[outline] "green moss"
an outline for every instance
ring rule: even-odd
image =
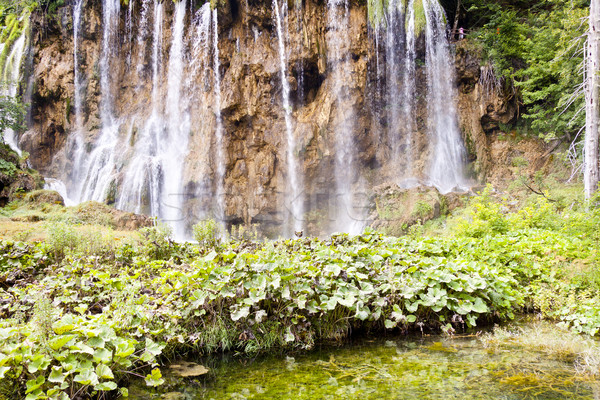
[[[417,36],[424,32],[427,23],[424,6],[423,4],[423,0],[414,0],[413,6],[414,8],[414,35]]]

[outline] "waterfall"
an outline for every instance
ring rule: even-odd
[[[336,215],[332,223],[332,230],[354,234],[360,233],[363,225],[362,216],[356,215],[353,204],[354,196],[352,184],[356,175],[355,154],[353,139],[354,129],[354,112],[352,104],[346,104],[349,96],[347,84],[352,80],[351,71],[349,67],[350,57],[349,51],[344,48],[350,45],[349,28],[349,0],[328,0],[327,23],[329,31],[327,41],[328,52],[327,56],[329,72],[332,77],[332,87],[337,105],[337,118],[341,119],[337,123],[335,133],[335,158],[334,169],[336,189],[335,207]]]
[[[202,91],[204,79],[206,75],[206,68],[208,67],[209,53],[211,45],[210,40],[211,14],[210,3],[205,3],[196,13],[194,24],[195,28],[191,52],[192,56],[190,60],[190,70],[188,82],[187,81],[188,90],[195,91]],[[199,81],[202,83],[198,86],[193,83]]]
[[[73,51],[74,63],[74,93],[73,97],[74,101],[75,121],[75,127],[78,132],[82,128],[83,124],[82,93],[83,89],[82,80],[79,64],[79,51],[80,41],[81,19],[82,8],[83,0],[77,0],[74,7],[73,16],[73,45],[74,53]]]
[[[176,3],[174,16],[172,41],[169,59],[167,85],[167,102],[165,111],[167,116],[167,135],[161,138],[159,150],[162,154],[162,161],[164,172],[163,188],[164,194],[164,211],[161,216],[163,220],[171,223],[174,227],[175,237],[183,238],[185,231],[185,224],[183,212],[183,206],[185,198],[182,187],[184,162],[187,155],[188,140],[190,128],[190,121],[181,97],[184,67],[184,35],[186,8],[186,0]]]
[[[114,100],[111,85],[111,77],[115,73],[112,68],[113,59],[117,57],[120,2],[119,0],[103,0],[103,24],[102,47],[99,65],[100,69],[100,86],[101,90],[100,111],[100,116],[102,127],[99,137],[94,144],[93,150],[85,157],[87,161],[73,167],[79,172],[75,175],[82,176],[81,171],[85,177],[81,182],[81,186],[75,196],[71,196],[80,201],[92,200],[99,201],[106,201],[115,178],[116,151],[118,142],[118,132],[120,124],[113,114]]]
[[[137,212],[146,212],[159,218],[173,227],[176,239],[184,239],[186,224],[183,213],[184,196],[182,187],[184,162],[186,157],[190,124],[186,105],[182,98],[183,78],[185,60],[184,53],[184,26],[187,7],[185,0],[176,3],[173,24],[166,83],[167,92],[166,101],[161,97],[162,75],[163,2],[156,0],[154,6],[152,41],[152,80],[151,113],[136,138],[119,196],[117,207]],[[149,203],[149,209],[143,210],[144,203]]]
[[[14,42],[6,59],[0,82],[2,84],[0,87],[0,95],[12,98],[17,98],[18,94],[22,62],[27,46],[28,28],[26,28],[18,39]],[[18,139],[15,133],[12,129],[7,129],[3,134],[4,140],[10,147],[20,155],[21,155],[21,151],[18,145]]]
[[[445,12],[437,0],[422,0],[425,12],[426,22],[425,34],[426,44],[426,53],[427,93],[429,120],[428,128],[433,149],[431,153],[431,164],[429,174],[430,183],[438,188],[442,193],[446,193],[456,188],[463,189],[467,184],[464,177],[463,166],[465,152],[458,126],[457,116],[455,108],[455,89],[453,85],[455,73],[446,36]]]
[[[385,44],[386,58],[387,105],[388,109],[388,119],[392,119],[388,124],[388,139],[391,150],[392,160],[399,161],[403,155],[400,150],[401,141],[401,137],[404,132],[403,124],[397,123],[400,119],[402,106],[407,100],[405,97],[401,96],[402,74],[406,74],[406,65],[403,65],[404,57],[404,36],[397,33],[403,31],[404,23],[404,13],[401,7],[401,1],[397,0],[390,0],[387,11],[387,20]]]
[[[182,239],[191,221],[191,209],[200,203],[202,215],[212,207],[214,218],[223,224],[226,220],[227,139],[221,110],[222,92],[218,14],[207,2],[191,17],[192,3],[184,0],[171,4],[156,0],[143,0],[122,10],[128,14],[120,17],[120,0],[102,0],[102,29],[97,76],[100,96],[97,115],[87,116],[86,97],[88,83],[82,65],[83,43],[84,0],[74,0],[73,11],[74,116],[66,149],[66,191],[75,202],[114,200],[117,208],[155,216],[173,226],[177,238]],[[444,11],[436,0],[422,0],[427,24],[422,32],[415,31],[416,22],[423,20],[421,8],[414,7],[418,0],[388,0],[379,26],[374,28],[377,77],[376,89],[385,107],[378,111],[387,125],[379,138],[390,169],[399,185],[418,176],[445,192],[465,185],[462,169],[464,154],[454,106],[453,70],[450,50],[445,34]],[[363,60],[355,61],[351,52],[350,0],[328,0],[326,20],[327,80],[333,104],[328,124],[331,129],[325,143],[332,145],[330,163],[324,171],[332,176],[330,223],[329,230],[359,233],[365,223],[357,203],[363,182],[355,142],[359,109],[355,111],[355,75]],[[271,0],[277,43],[272,43],[278,52],[277,79],[281,80],[281,101],[285,128],[280,158],[286,183],[284,194],[286,211],[282,229],[286,237],[304,228],[304,175],[296,135],[296,124],[292,94],[303,102],[302,68],[306,57],[301,34],[292,42],[287,23],[298,17],[290,28],[302,33],[302,3],[297,1],[291,15],[287,2]],[[14,45],[6,62],[16,82],[26,39],[22,36]],[[133,93],[122,93],[129,86],[121,84],[122,74],[136,65],[138,74]],[[414,142],[425,147],[422,125],[426,125],[429,146],[426,155],[413,154]],[[425,62],[418,61],[417,38],[426,44]],[[418,107],[428,105],[426,123],[417,122]],[[297,92],[292,92],[289,77],[292,67],[298,83]],[[422,165],[426,157],[429,162],[426,172],[414,167]],[[172,21],[166,22],[165,14],[173,9]],[[236,52],[244,54],[244,49],[240,40]],[[195,188],[195,194],[184,194],[184,189]],[[101,126],[86,133],[86,125]],[[65,191],[58,181],[51,186]],[[421,97],[416,88],[427,87]],[[96,82],[90,78],[89,86],[92,91]],[[188,147],[197,153],[188,158]],[[199,174],[189,183],[185,177]],[[119,38],[120,25],[125,29]],[[121,52],[121,40],[126,44]]]
[[[302,231],[302,224],[304,216],[301,178],[298,169],[298,165],[299,161],[296,155],[296,143],[294,135],[292,119],[292,107],[290,103],[290,89],[287,77],[287,60],[285,43],[285,39],[282,27],[282,20],[278,0],[273,0],[273,7],[277,31],[280,63],[280,71],[282,86],[283,107],[284,111],[286,129],[287,149],[286,153],[287,175],[288,181],[286,191],[285,208],[287,212],[286,218],[286,222],[283,227],[285,236],[290,237],[294,234],[292,230],[298,231]],[[287,8],[285,0],[282,6],[284,13]]]
[[[164,124],[161,115],[162,102],[159,93],[161,85],[161,71],[163,24],[163,3],[155,0],[154,4],[152,42],[152,84],[151,113],[136,139],[130,162],[122,186],[117,206],[118,208],[139,213],[144,212],[157,217],[161,216],[161,183],[163,172],[159,157],[160,151],[160,138],[164,128]],[[142,209],[145,197],[149,206],[147,209]]]
[[[57,187],[62,190],[64,185],[64,192],[59,192],[64,198],[66,203],[72,203],[68,195],[78,190],[78,185],[84,177],[81,176],[82,168],[76,168],[83,164],[86,153],[84,144],[83,129],[83,104],[84,86],[79,63],[81,39],[80,35],[82,24],[82,14],[83,0],[77,0],[73,9],[73,28],[74,92],[73,96],[75,117],[73,133],[67,138],[67,153],[69,158],[75,167],[65,172],[67,184],[61,182],[62,186],[57,183],[54,184],[53,188]]]
[[[220,65],[218,40],[218,14],[217,9],[212,10],[213,24],[213,31],[214,83],[214,101],[216,124],[215,138],[216,148],[216,188],[215,192],[216,204],[216,216],[220,223],[225,223],[225,196],[224,183],[226,171],[225,163],[224,138],[221,111],[221,88]]]
[[[414,111],[416,92],[416,73],[415,69],[416,53],[415,21],[414,0],[409,0],[406,11],[405,30],[406,37],[405,44],[405,62],[403,86],[403,100],[402,115],[404,122],[404,140],[406,163],[404,174],[405,181],[414,178],[412,148],[412,142],[413,130],[415,126],[415,115]]]

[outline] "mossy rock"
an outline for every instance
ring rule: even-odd
[[[35,190],[25,195],[24,200],[26,203],[30,203],[38,205],[47,204],[54,204],[64,206],[64,200],[62,196],[58,192],[50,190]]]
[[[85,224],[93,224],[114,227],[113,219],[111,213],[112,209],[107,205],[103,203],[93,201],[89,201],[80,204],[74,207],[74,214]]]
[[[422,186],[409,189],[403,189],[395,185],[383,185],[375,189],[374,202],[376,210],[370,218],[373,222],[370,227],[389,235],[400,236],[406,234],[411,226],[424,223],[447,213],[461,204],[462,194],[454,194],[442,195],[436,188]]]

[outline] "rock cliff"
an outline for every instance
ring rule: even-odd
[[[272,236],[279,234],[286,207],[285,192],[289,177],[286,167],[286,126],[276,26],[271,2],[260,0],[221,0],[218,10],[218,50],[221,82],[220,103],[216,105],[213,77],[214,61],[194,62],[196,26],[200,4],[186,4],[183,54],[186,59],[181,86],[182,117],[178,123],[189,126],[189,141],[181,156],[184,165],[181,180],[181,216],[188,225],[210,214],[217,181],[215,124],[219,108],[224,135],[224,217],[227,224],[259,224],[263,232]],[[339,60],[331,60],[330,45],[334,32],[328,24],[326,2],[305,0],[300,11],[291,3],[285,22],[287,57],[287,80],[290,90],[295,148],[303,181],[303,217],[314,234],[326,231],[334,214],[336,151],[336,138],[351,118],[356,170],[351,179],[356,192],[369,199],[373,188],[383,184],[398,184],[407,160],[395,156],[385,140],[388,127],[403,123],[386,114],[387,102],[377,70],[387,56],[377,50],[377,36],[367,21],[366,6],[354,3],[349,4],[347,34],[340,50],[347,56]],[[74,105],[75,97],[73,6],[61,7],[53,24],[47,24],[38,16],[33,16],[33,90],[30,128],[20,139],[20,146],[30,154],[32,166],[49,176],[68,180],[77,161],[74,157],[72,138],[76,131],[83,132],[83,147],[91,149],[102,134],[102,84],[101,69],[104,32],[102,3],[94,0],[83,0],[78,60],[83,84],[80,128]],[[120,184],[125,185],[125,174],[137,141],[159,99],[161,112],[169,119],[169,88],[175,4],[164,1],[160,42],[154,56],[152,46],[152,1],[141,1],[120,9],[117,40],[111,50],[110,89],[114,98],[113,113],[118,122],[119,155],[105,200],[117,203]],[[456,107],[473,180],[485,181],[493,162],[489,135],[516,117],[516,103],[503,93],[485,87],[478,55],[463,41],[453,46],[456,63]],[[424,40],[417,41],[416,77],[416,124],[411,142],[401,151],[411,154],[415,181],[424,182],[433,151],[427,128],[426,80]],[[351,78],[343,82],[344,98],[337,96],[332,70],[345,67]],[[148,212],[149,195],[141,194],[145,206],[139,210]],[[162,85],[152,84],[156,73]]]

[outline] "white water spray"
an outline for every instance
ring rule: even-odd
[[[287,60],[285,43],[285,39],[282,27],[282,21],[281,14],[287,10],[286,3],[284,0],[281,13],[279,8],[278,0],[273,0],[273,7],[277,31],[280,62],[280,76],[281,74],[283,104],[285,120],[287,145],[286,157],[288,184],[287,184],[285,200],[286,222],[283,228],[285,236],[290,237],[293,235],[293,230],[298,231],[303,231],[303,219],[304,213],[301,177],[298,168],[299,161],[296,155],[296,143],[294,135],[292,117],[292,107],[290,103],[290,89],[287,77]]]
[[[21,68],[24,54],[26,50],[27,33],[25,30],[18,39],[14,42],[6,59],[2,76],[0,80],[1,84],[0,89],[0,95],[1,95],[11,98],[16,98],[18,94],[19,85],[21,73]],[[18,145],[18,139],[15,132],[11,129],[7,129],[3,134],[4,140],[14,151],[21,155],[21,151]]]
[[[429,175],[430,183],[438,188],[443,194],[455,189],[465,189],[467,185],[463,170],[464,155],[465,151],[462,142],[455,109],[455,90],[453,86],[454,78],[454,68],[451,62],[450,51],[446,36],[445,14],[443,9],[437,0],[423,0],[426,19],[426,65],[428,84],[428,91],[429,131],[433,148],[431,155],[431,165]]]
[[[332,76],[333,92],[336,98],[338,118],[341,119],[335,131],[335,166],[336,197],[335,201],[336,215],[332,225],[332,230],[354,234],[360,233],[363,227],[363,217],[356,212],[353,204],[354,196],[353,181],[357,172],[355,164],[355,153],[353,140],[354,128],[354,111],[351,104],[345,104],[349,96],[347,84],[352,80],[351,72],[349,67],[350,57],[349,52],[344,50],[350,43],[349,30],[349,0],[328,0],[327,24],[329,29],[328,42],[328,64],[329,72]]]
[[[220,65],[218,40],[218,18],[217,9],[212,10],[213,22],[213,52],[214,62],[213,66],[214,70],[214,101],[216,124],[215,138],[216,146],[216,188],[215,192],[216,202],[216,217],[222,225],[225,223],[225,196],[224,183],[226,170],[225,163],[225,159],[224,138],[221,111],[221,88]]]

